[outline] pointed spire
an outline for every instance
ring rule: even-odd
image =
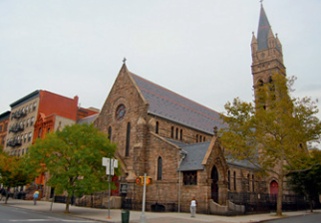
[[[251,44],[257,44],[257,40],[255,36],[254,32],[252,32],[252,37]]]
[[[256,37],[255,36],[254,32],[252,32],[252,36],[251,45],[252,56],[254,56],[257,51],[257,46],[258,46]]]
[[[261,2],[261,6],[259,23],[257,35],[258,46],[258,50],[261,50],[268,49],[268,39],[269,35],[272,30],[267,17],[265,11],[263,7],[262,0]]]
[[[282,54],[282,45],[278,37],[278,34],[277,33],[275,34],[276,38],[276,47]]]

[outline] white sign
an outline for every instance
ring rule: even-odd
[[[102,159],[102,165],[106,167],[106,175],[114,175],[114,168],[118,168],[118,160],[116,159],[112,159],[104,157]]]

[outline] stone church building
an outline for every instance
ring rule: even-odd
[[[147,80],[131,72],[124,62],[102,108],[100,113],[94,123],[99,129],[108,134],[109,139],[118,146],[115,156],[118,160],[122,175],[113,179],[119,188],[119,193],[114,191],[113,195],[122,195],[125,200],[130,201],[134,209],[141,209],[143,187],[136,184],[136,178],[145,174],[152,178],[152,183],[146,189],[146,209],[151,210],[159,208],[166,211],[179,211],[188,212],[191,198],[195,197],[198,202],[197,212],[202,213],[214,213],[225,214],[231,211],[244,213],[244,208],[231,202],[233,193],[273,194],[277,193],[277,180],[272,178],[262,179],[257,174],[257,169],[249,162],[229,159],[224,156],[224,151],[217,136],[217,131],[224,126],[219,113]],[[251,45],[252,53],[252,64],[253,86],[267,82],[275,71],[282,72],[285,76],[285,68],[283,62],[282,47],[278,37],[273,34],[263,7],[262,5],[260,15],[257,37],[253,34]]]

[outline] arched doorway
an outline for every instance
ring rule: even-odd
[[[214,202],[218,203],[219,194],[218,191],[219,193],[218,186],[218,179],[219,177],[218,172],[216,166],[213,166],[211,174],[212,183],[211,186],[211,197],[214,201]]]
[[[272,180],[270,184],[270,196],[272,199],[276,199],[278,192],[278,185],[277,181],[273,180]]]

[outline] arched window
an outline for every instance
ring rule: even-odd
[[[234,170],[233,175],[233,179],[234,187],[234,191],[236,191],[236,173]]]
[[[38,138],[41,138],[42,134],[42,128],[40,127],[38,131]]]
[[[254,193],[255,189],[255,184],[254,173],[252,176],[252,190]]]
[[[130,141],[130,137],[131,125],[129,121],[127,124],[126,139],[125,155],[125,156],[129,156]]]
[[[183,130],[181,128],[180,133],[180,140],[184,139],[183,138]]]
[[[198,143],[198,134],[196,134],[196,143]]]
[[[160,157],[158,157],[157,164],[157,180],[162,180],[162,158]]]
[[[112,128],[110,125],[108,128],[108,138],[111,142],[112,134]]]
[[[157,135],[159,132],[159,123],[160,122],[156,121],[155,132]]]
[[[230,176],[231,178],[230,174],[230,170],[228,170],[228,190],[230,190],[230,185],[231,181]]]
[[[178,128],[176,128],[176,134],[175,138],[178,139]]]
[[[248,182],[247,181],[248,191],[250,191],[250,174],[247,175],[247,180]]]
[[[171,138],[174,138],[174,127],[172,125],[171,130]]]

